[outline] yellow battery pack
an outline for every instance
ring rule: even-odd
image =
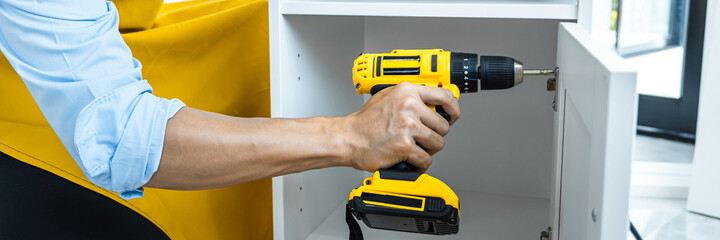
[[[348,197],[347,209],[355,218],[363,221],[368,227],[380,229],[439,235],[456,234],[459,229],[459,199],[452,189],[440,180],[426,174],[413,171],[403,171],[391,169],[375,171],[374,175],[365,179],[362,186],[352,190]]]

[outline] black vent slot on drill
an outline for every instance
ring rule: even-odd
[[[438,66],[438,55],[432,55],[431,60],[431,72],[437,72]]]
[[[383,71],[383,75],[419,75],[420,73],[420,68],[384,68]]]
[[[420,60],[420,56],[385,56],[384,55],[383,60],[388,61],[418,61]]]
[[[378,77],[382,76],[381,75],[382,58],[381,56],[378,56],[376,62],[376,74],[374,74]]]
[[[459,225],[455,224],[451,224],[443,221],[437,221],[426,219],[415,219],[417,229],[419,233],[439,235],[457,234],[459,229]]]

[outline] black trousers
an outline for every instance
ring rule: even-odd
[[[167,235],[150,221],[134,211],[104,196],[51,173],[15,159],[5,154],[0,152],[0,239],[156,239],[168,239]]]

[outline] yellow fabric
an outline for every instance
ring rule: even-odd
[[[262,0],[215,1],[185,2],[163,6],[152,29],[122,35],[126,42],[143,65],[143,77],[149,81],[156,95],[168,98],[179,98],[191,107],[235,116],[250,117],[270,117],[269,80],[269,56],[267,2]],[[272,210],[271,181],[266,179],[219,189],[200,191],[175,191],[146,188],[144,197],[127,201],[121,199],[114,193],[100,188],[89,182],[67,152],[44,118],[25,86],[4,57],[0,57],[0,151],[20,160],[48,171],[108,197],[139,213],[154,223],[173,239],[272,239]],[[128,9],[122,4],[129,4],[134,1],[117,1],[118,9]],[[120,11],[121,20],[126,12]]]
[[[160,8],[163,4],[163,0],[112,0],[116,7],[119,14],[119,28],[124,32],[146,30],[153,26],[154,21]]]

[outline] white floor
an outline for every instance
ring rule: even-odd
[[[636,197],[631,199],[630,206],[630,219],[640,233],[644,240],[715,240],[720,239],[720,219],[713,218],[689,212],[685,210],[686,206],[686,199],[654,198],[646,198]],[[631,240],[634,238],[627,238]]]
[[[669,165],[691,165],[694,148],[693,144],[675,142],[662,139],[644,136],[638,136],[636,142],[633,168],[633,186],[631,194],[633,196],[630,201],[630,219],[645,240],[715,240],[720,239],[720,219],[705,216],[686,211],[687,200],[683,197],[677,198],[642,197],[639,195],[648,195],[648,186],[643,187],[636,187],[644,183],[636,179],[652,179],[655,183],[662,182],[674,182],[674,184],[668,184],[670,190],[678,187],[678,182],[683,182],[678,173],[683,169],[675,166],[675,172],[668,171],[662,166]],[[668,177],[667,181],[655,178],[664,175]],[[650,171],[657,172],[656,176],[647,176]],[[647,169],[634,169],[639,166]],[[641,194],[637,191],[645,189]],[[629,235],[628,240],[634,240]],[[657,190],[652,192],[657,195]]]
[[[691,163],[692,161],[694,150],[694,144],[680,142],[659,138],[640,135],[637,135],[635,145],[635,153],[633,161],[654,162],[677,163]]]

